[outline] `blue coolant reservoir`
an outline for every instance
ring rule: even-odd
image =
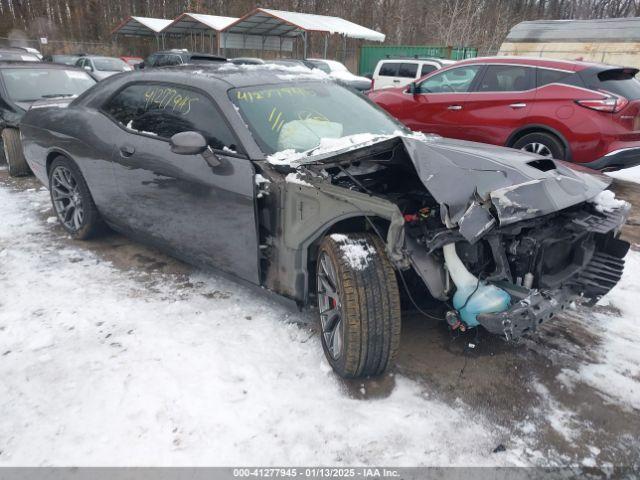
[[[506,310],[509,306],[511,298],[507,292],[493,285],[488,285],[478,281],[476,277],[468,271],[458,256],[455,247],[455,243],[444,245],[443,250],[446,266],[457,289],[453,299],[453,306],[459,313],[461,319],[468,327],[474,327],[479,324],[476,318],[478,314],[487,313],[497,313]]]
[[[461,319],[467,326],[472,327],[478,326],[479,324],[476,318],[478,314],[487,313],[498,313],[506,310],[509,306],[511,298],[507,292],[493,285],[488,285],[480,283],[479,287],[467,285],[462,288],[458,288],[454,295],[453,302],[453,306],[459,313]]]

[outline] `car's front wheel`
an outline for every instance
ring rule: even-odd
[[[3,153],[8,166],[10,176],[16,177],[29,175],[31,171],[27,163],[23,153],[19,130],[15,128],[9,128],[9,127],[2,130]]]
[[[95,235],[102,228],[102,222],[99,214],[87,185],[77,165],[66,157],[59,157],[52,162],[49,172],[49,188],[53,207],[62,226],[74,237],[78,239],[87,239]]]
[[[543,132],[536,132],[527,134],[517,140],[512,146],[514,148],[540,155],[544,157],[553,158],[561,160],[565,159],[565,150],[561,141],[553,135]]]
[[[375,236],[370,234],[333,234],[324,238],[319,249],[317,261],[317,297],[319,310],[322,345],[327,359],[335,371],[343,377],[350,378],[382,374],[392,362],[399,347],[401,316],[399,292],[394,270],[386,254],[383,243]]]

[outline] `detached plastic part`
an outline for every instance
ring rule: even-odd
[[[453,298],[453,306],[458,312],[461,320],[469,327],[478,326],[477,316],[482,314],[503,312],[509,308],[511,297],[507,292],[495,286],[484,283],[468,271],[458,256],[455,248],[455,244],[451,243],[443,247],[445,262],[450,275],[457,289]]]

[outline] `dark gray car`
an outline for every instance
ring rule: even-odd
[[[2,155],[0,155],[0,162],[7,161],[10,175],[15,176],[27,175],[31,172],[23,156],[20,139],[19,122],[28,109],[36,102],[44,102],[50,105],[56,105],[60,99],[78,96],[96,83],[87,73],[74,67],[42,62],[0,62],[0,128],[2,144]]]
[[[98,233],[101,222],[197,265],[219,269],[247,283],[260,286],[305,306],[317,304],[323,349],[330,364],[341,376],[352,377],[381,374],[390,364],[399,346],[401,302],[446,318],[452,329],[463,330],[481,327],[511,339],[529,332],[577,299],[591,304],[611,289],[620,278],[629,244],[617,238],[630,207],[610,197],[607,178],[572,169],[568,164],[514,150],[411,133],[368,100],[316,73],[264,65],[238,66],[226,64],[216,68],[202,66],[150,70],[109,78],[63,108],[30,110],[21,122],[25,155],[36,176],[49,188],[57,216],[70,234],[83,239]]]

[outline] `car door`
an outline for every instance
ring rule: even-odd
[[[377,74],[373,77],[375,81],[374,86],[375,90],[390,88],[395,87],[399,85],[398,73],[400,66],[400,62],[388,61],[384,61],[379,66]]]
[[[103,107],[103,112],[119,125],[121,133],[113,140],[116,144],[113,157],[114,181],[123,196],[117,215],[120,225],[126,230],[171,250],[173,254],[194,263],[201,263],[215,267],[254,283],[259,283],[258,266],[258,246],[254,199],[254,169],[250,160],[234,152],[240,148],[236,139],[216,105],[204,92],[176,85],[153,83],[133,83],[116,93]],[[183,131],[198,131],[205,137],[216,156],[208,162],[203,155],[180,155],[172,152],[169,137]]]
[[[464,122],[463,127],[466,131],[465,138],[469,140],[500,145],[504,145],[513,132],[524,124],[529,113],[536,94],[535,85],[535,68],[526,65],[508,64],[487,65],[473,92],[468,94],[464,104]]]
[[[467,96],[483,67],[481,65],[471,64],[441,71],[434,73],[416,84],[414,94],[408,93],[410,102],[402,119],[410,128],[428,133],[433,133],[452,138],[465,138],[465,132],[462,126],[465,114],[464,107]]]

